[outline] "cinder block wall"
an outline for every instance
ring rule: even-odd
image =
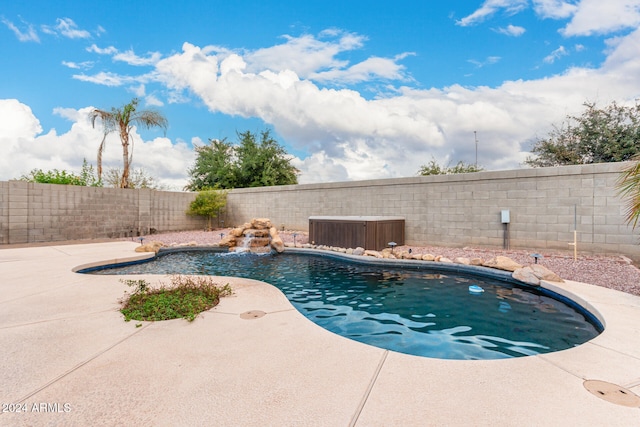
[[[622,253],[635,260],[640,260],[639,232],[626,225],[624,218],[624,204],[617,194],[614,186],[624,164],[613,163],[453,175],[244,189],[232,190],[228,196],[228,207],[223,219],[226,226],[238,225],[257,217],[269,217],[278,228],[308,230],[308,216],[325,215],[385,215],[405,217],[406,244],[422,245],[504,247],[505,227],[501,222],[501,210],[510,210],[509,243],[511,248],[571,250],[575,220],[579,253]],[[196,194],[190,193],[94,188],[9,181],[0,183],[0,244],[23,243],[146,235],[153,230],[160,232],[203,229],[205,219],[186,216],[185,211]]]
[[[187,216],[185,212],[195,195],[191,193],[163,192],[151,190],[129,190],[29,183],[20,181],[0,182],[0,242],[4,244],[17,243],[50,242],[81,239],[128,237],[149,234],[152,228],[159,232],[195,229],[201,228],[205,222],[201,218]]]
[[[287,186],[251,189],[236,189],[229,193],[226,224],[239,224],[256,217],[269,217],[278,228],[308,230],[308,216],[321,215],[397,215],[406,217],[406,244],[424,245],[504,247],[505,227],[501,221],[501,210],[509,210],[508,240],[510,248],[573,250],[568,243],[573,242],[575,225],[579,252],[624,254],[636,260],[640,260],[639,232],[626,225],[624,218],[624,204],[616,192],[615,183],[624,164],[612,163],[452,175],[336,183]]]

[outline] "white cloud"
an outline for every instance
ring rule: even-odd
[[[528,6],[528,0],[485,0],[481,7],[469,15],[457,21],[456,24],[462,26],[468,26],[477,24],[485,20],[501,10],[510,15],[515,14],[527,8]]]
[[[373,57],[367,59],[345,69],[333,69],[329,71],[323,71],[316,73],[311,73],[308,77],[312,80],[320,82],[325,82],[351,84],[379,79],[398,80],[406,80],[408,79],[405,73],[405,67],[397,63],[397,59],[406,57],[406,54],[392,59],[387,58]]]
[[[3,117],[0,121],[0,138],[4,140],[18,137],[33,138],[42,131],[41,125],[37,118],[33,115],[32,110],[27,106],[14,99],[2,99],[0,102],[0,117]]]
[[[533,3],[535,12],[543,18],[562,19],[572,16],[578,8],[577,4],[579,0],[568,1],[558,0],[533,0]]]
[[[93,67],[94,63],[91,61],[86,61],[78,63],[70,61],[62,61],[62,65],[72,69],[89,69]]]
[[[278,71],[286,69],[295,72],[298,76],[305,78],[319,70],[326,70],[341,69],[347,65],[346,61],[335,59],[339,53],[360,48],[366,38],[356,34],[342,32],[336,30],[324,33],[324,37],[331,37],[331,40],[322,40],[310,35],[305,35],[298,37],[285,36],[286,43],[249,52],[242,57],[247,63],[247,71],[258,72],[264,70]]]
[[[154,95],[149,95],[145,97],[145,102],[147,106],[158,107],[164,106],[164,103]]]
[[[501,57],[497,56],[490,56],[485,59],[486,60],[480,61],[472,59],[468,60],[467,62],[474,64],[477,68],[481,68],[488,65],[492,65],[500,61]]]
[[[526,32],[526,29],[520,26],[516,26],[509,24],[507,27],[501,28],[496,29],[495,31],[501,34],[508,35],[506,36],[518,37],[522,35]]]
[[[58,18],[57,21],[56,30],[65,37],[73,39],[78,38],[90,38],[91,36],[89,32],[85,30],[80,30],[72,19],[68,18]]]
[[[117,54],[119,50],[112,46],[110,46],[106,48],[100,48],[95,44],[93,44],[87,48],[86,47],[86,51],[103,55],[110,55]]]
[[[88,107],[76,110],[71,108],[56,108],[53,113],[70,121],[72,126],[66,133],[58,134],[53,128],[43,135],[41,125],[29,107],[14,99],[0,99],[0,147],[4,154],[0,159],[0,181],[18,178],[36,168],[45,170],[58,169],[79,172],[84,159],[95,166],[97,148],[102,138],[102,129],[98,126],[94,129],[91,125],[88,114],[94,107]],[[187,181],[187,170],[192,164],[195,158],[193,150],[184,142],[172,143],[168,138],[160,137],[144,142],[134,127],[132,134],[135,142],[133,162],[133,168],[144,168],[151,176],[160,178],[160,183],[167,185],[176,190],[181,190]],[[103,160],[104,168],[121,167],[121,147],[116,135],[112,134],[108,138]]]
[[[560,123],[566,115],[579,113],[585,100],[609,101],[632,99],[640,95],[640,45],[636,35],[621,39],[613,46],[608,60],[601,69],[573,68],[560,75],[529,81],[509,81],[496,88],[467,88],[456,86],[440,89],[399,88],[395,93],[369,100],[354,90],[323,88],[289,69],[261,70],[250,67],[242,54],[219,55],[214,50],[185,43],[182,51],[159,61],[156,68],[160,79],[171,89],[188,91],[201,99],[211,111],[245,117],[257,117],[273,127],[293,149],[312,153],[309,157],[295,160],[295,165],[302,170],[301,182],[374,178],[412,175],[433,156],[440,161],[475,161],[473,132],[477,131],[479,142],[479,163],[489,169],[517,168],[528,153],[530,139],[547,132],[553,123]],[[565,49],[557,49],[554,57],[567,53]],[[489,58],[484,63],[494,62],[500,58]]]
[[[532,0],[534,12],[543,19],[570,20],[560,32],[565,36],[586,36],[594,34],[607,34],[637,27],[640,23],[640,0]],[[503,11],[508,14],[515,14],[527,9],[529,5],[527,0],[486,0],[476,11],[456,22],[457,25],[464,26],[475,25],[491,17],[498,12]],[[509,27],[497,30],[508,35]],[[513,27],[516,32],[518,27]]]
[[[564,46],[560,46],[542,60],[546,63],[553,63],[558,59],[569,54],[567,50],[566,50]]]
[[[142,66],[155,65],[160,59],[162,55],[158,52],[152,52],[148,53],[146,57],[137,56],[131,48],[130,50],[120,53],[116,53],[113,57],[113,61],[119,61],[124,62],[130,65],[138,66]]]
[[[640,0],[581,0],[574,12],[572,19],[562,31],[565,36],[582,36],[594,34],[606,34],[617,31],[630,28],[634,28],[640,25]]]
[[[40,42],[37,32],[32,24],[27,24],[23,22],[27,27],[24,31],[20,29],[12,22],[8,20],[3,17],[1,20],[3,24],[4,24],[15,34],[19,41],[23,42],[32,41],[36,42]]]
[[[72,76],[73,79],[96,84],[113,87],[122,86],[128,84],[136,84],[148,82],[154,78],[150,75],[128,76],[110,72],[100,72],[93,75],[80,74],[76,74]]]

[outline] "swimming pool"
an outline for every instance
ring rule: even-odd
[[[458,272],[453,273],[425,268],[426,263],[416,263],[416,268],[350,262],[329,256],[304,254],[261,255],[225,253],[206,251],[180,251],[163,254],[150,261],[120,267],[84,270],[96,274],[200,274],[243,277],[265,281],[278,287],[301,313],[317,324],[342,336],[375,346],[413,355],[446,359],[498,359],[541,354],[570,348],[592,339],[602,331],[602,326],[584,309],[548,291],[520,285],[514,281],[474,276]],[[469,286],[482,287],[484,293],[470,292]]]

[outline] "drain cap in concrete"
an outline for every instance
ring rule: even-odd
[[[263,311],[257,310],[251,310],[240,314],[241,319],[250,320],[260,318],[266,315],[267,314]]]
[[[618,385],[603,381],[595,380],[586,380],[584,383],[584,387],[590,392],[596,396],[611,403],[631,407],[640,407],[640,396],[625,388]]]

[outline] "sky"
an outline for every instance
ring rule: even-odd
[[[34,169],[80,171],[84,159],[94,166],[103,128],[92,125],[88,114],[95,108],[109,110],[139,98],[141,108],[159,111],[169,120],[168,129],[134,129],[133,169],[141,168],[169,190],[182,191],[196,157],[194,148],[216,138],[236,142],[238,132],[268,130],[291,156],[300,184],[416,176],[421,166],[433,161],[452,166],[461,161],[491,170],[521,169],[536,140],[544,137],[570,115],[580,115],[587,101],[603,107],[614,101],[632,106],[640,95],[640,0],[467,0],[463,1],[291,0],[181,1],[152,0],[94,2],[34,0],[0,4],[0,180],[17,179]],[[103,167],[122,167],[122,150],[116,133],[109,136],[103,158]]]

